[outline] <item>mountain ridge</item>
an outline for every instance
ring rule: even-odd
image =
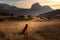
[[[48,6],[42,6],[38,3],[34,3],[33,5],[32,3],[31,9],[18,8],[16,6],[12,6],[7,4],[0,4],[0,13],[3,13],[1,12],[6,13],[10,13],[11,15],[11,13],[16,16],[23,15],[29,15],[36,16],[40,14],[48,12],[54,10]],[[1,9],[1,7],[2,7],[2,8]]]
[[[51,19],[49,18],[52,18],[57,15],[60,15],[60,9],[57,9],[52,11],[42,14],[40,14],[39,17]]]

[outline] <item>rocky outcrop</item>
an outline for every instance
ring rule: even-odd
[[[33,4],[32,5],[31,9],[34,10],[40,10],[41,8],[40,4],[38,2]]]

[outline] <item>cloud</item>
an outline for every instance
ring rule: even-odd
[[[60,2],[60,0],[52,0],[50,1],[56,2]]]
[[[30,8],[32,4],[38,2],[38,0],[37,1],[35,0],[23,0],[25,1],[21,1],[13,2],[13,6],[14,4],[15,6],[23,8],[23,7],[26,8]]]
[[[25,1],[23,0],[0,0],[1,1]]]
[[[1,2],[6,3],[13,3],[19,1],[26,1],[24,0],[0,0],[0,4]]]
[[[23,0],[0,0],[0,3],[12,4],[12,5],[16,2],[21,1],[25,1]]]

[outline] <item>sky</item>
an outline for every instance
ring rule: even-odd
[[[20,8],[31,8],[31,5],[34,3],[39,2],[41,6],[42,4],[42,6],[49,5],[51,8],[56,9],[60,9],[60,0],[0,0],[0,3],[4,3],[16,6]]]

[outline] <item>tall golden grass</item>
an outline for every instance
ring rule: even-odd
[[[21,21],[9,21],[9,22],[0,22],[0,40],[60,40],[60,21],[57,21],[57,20],[55,21],[54,19],[53,21],[46,21],[46,22],[44,21],[44,22],[23,21],[22,23]],[[29,25],[27,31],[24,34],[20,34],[24,28],[26,23],[27,24]],[[20,35],[19,34],[20,34]]]

